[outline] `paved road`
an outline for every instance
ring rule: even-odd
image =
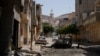
[[[68,49],[59,49],[49,48],[45,48],[41,51],[43,51],[42,56],[100,56],[100,55],[94,52],[83,50],[85,49],[78,49],[74,48]]]
[[[50,38],[46,38],[46,39],[49,44],[45,45],[47,46],[51,46],[54,42],[53,43],[52,38],[48,37]]]
[[[78,49],[76,48],[71,48],[65,49],[61,49],[47,48],[43,48],[42,51],[42,56],[100,56],[100,54],[99,54],[92,49],[90,48],[85,47],[83,48]],[[52,43],[51,39],[52,40],[51,38],[47,38],[47,40],[50,44],[47,45],[51,45]],[[76,46],[76,44],[73,44],[73,46]]]

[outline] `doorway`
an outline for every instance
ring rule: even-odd
[[[13,29],[13,33],[12,42],[12,49],[17,49],[18,47],[18,37],[19,33],[18,35],[19,31],[19,22],[18,21],[14,19]]]

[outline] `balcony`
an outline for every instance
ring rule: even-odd
[[[36,6],[36,16],[39,17],[41,16],[41,6],[42,5],[38,4]]]
[[[91,15],[84,20],[83,19],[82,23],[84,26],[87,25],[97,22],[98,17],[97,19],[96,16],[97,18],[96,13],[95,13]]]
[[[28,18],[26,17],[28,17],[26,13],[25,15],[22,11],[20,14],[21,18],[21,21],[26,22],[27,22]]]

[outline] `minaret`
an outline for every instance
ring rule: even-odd
[[[55,18],[54,17],[54,14],[52,9],[50,15],[51,19]]]
[[[54,15],[53,10],[51,10],[50,17],[50,22],[53,27],[54,24]]]

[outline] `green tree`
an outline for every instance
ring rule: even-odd
[[[79,43],[80,41],[78,37],[77,39],[77,34],[79,34],[79,31],[76,25],[75,24],[71,24],[71,25],[63,27],[64,28],[59,28],[57,31],[58,34],[69,34],[76,35],[77,40],[78,44],[78,48],[79,47]]]
[[[54,28],[50,25],[47,23],[43,23],[43,33],[46,34],[54,32]]]
[[[65,27],[66,34],[67,33],[76,35],[77,40],[78,44],[78,46],[77,46],[79,49],[80,42],[79,37],[78,39],[77,34],[79,34],[79,31],[76,25],[75,24],[71,24],[73,25],[69,25],[68,27]]]
[[[71,25],[63,27],[58,29],[57,32],[59,34],[78,34],[79,31],[76,25],[75,24],[71,24]]]
[[[63,27],[58,29],[55,31],[59,34],[65,34],[65,30],[64,32],[65,28],[64,29]]]
[[[67,35],[67,33],[74,34],[78,34],[79,32],[79,31],[76,25],[74,24],[72,24],[66,27],[64,27],[64,30]]]

